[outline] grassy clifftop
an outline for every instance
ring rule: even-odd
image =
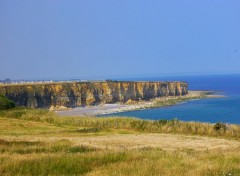
[[[238,125],[220,126],[204,123],[182,122],[176,120],[166,121],[149,121],[132,118],[106,118],[58,117],[55,113],[43,110],[23,109],[15,108],[17,109],[0,111],[0,173],[3,175],[86,175],[90,176],[105,175],[138,175],[142,176],[149,175],[164,175],[168,176],[175,175],[197,176],[236,175],[240,175],[240,128]]]

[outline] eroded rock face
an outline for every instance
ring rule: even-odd
[[[0,94],[4,95],[15,102],[19,106],[23,106],[35,108],[48,108],[52,106],[76,107],[90,105],[94,105],[102,103],[107,103],[126,102],[130,99],[134,101],[143,100],[148,100],[152,98],[163,96],[177,96],[184,95],[188,93],[188,84],[183,82],[113,82],[110,81],[106,82],[83,82],[61,83],[40,84],[22,85],[0,85]]]

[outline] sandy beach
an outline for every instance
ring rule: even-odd
[[[120,112],[130,111],[137,110],[152,108],[173,105],[188,101],[193,100],[204,98],[221,98],[225,96],[221,95],[215,95],[214,92],[210,91],[189,91],[188,95],[174,97],[176,96],[162,97],[160,97],[152,99],[148,101],[132,102],[131,104],[121,103],[107,104],[103,104],[96,106],[77,107],[67,110],[61,111],[54,111],[58,114],[62,116],[93,116],[106,114],[110,114]]]
[[[93,106],[79,107],[74,108],[70,110],[64,111],[57,111],[56,110],[57,114],[64,116],[93,116],[103,114],[108,114],[120,112],[134,110],[139,108],[140,110],[141,106],[139,105],[132,105],[120,104],[114,103],[116,104],[105,104],[97,106]]]

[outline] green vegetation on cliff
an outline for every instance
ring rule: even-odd
[[[12,101],[8,99],[2,95],[0,95],[0,110],[10,109],[15,107],[15,103]]]

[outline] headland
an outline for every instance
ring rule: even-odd
[[[50,108],[63,107],[67,108],[82,107],[94,105],[108,104],[119,103],[127,103],[133,101],[139,102],[143,101],[147,101],[157,97],[180,96],[188,94],[188,84],[184,82],[156,82],[140,81],[136,82],[130,81],[99,81],[97,82],[79,82],[53,83],[31,84],[2,85],[0,85],[0,93],[11,100],[16,103],[17,106],[21,106],[33,108]]]

